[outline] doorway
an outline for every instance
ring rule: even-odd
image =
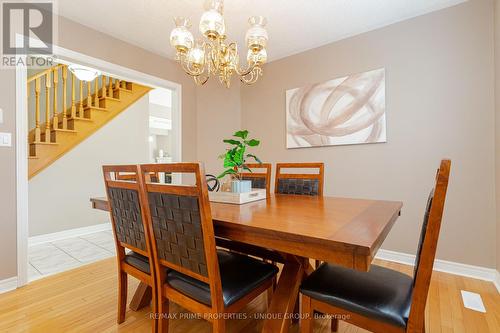
[[[54,53],[62,63],[76,63],[97,69],[104,74],[147,86],[159,91],[168,91],[170,110],[169,116],[170,126],[168,132],[168,155],[174,163],[182,161],[181,124],[181,88],[179,84],[143,73],[69,50],[54,46]],[[46,237],[33,240],[29,238],[29,205],[28,158],[28,152],[27,145],[21,140],[17,147],[16,156],[18,173],[17,178],[17,246],[18,250],[17,255],[18,269],[17,282],[18,288],[28,283],[28,246],[29,242],[33,243],[48,242],[58,238],[76,236],[72,230],[53,233]],[[20,64],[16,69],[16,83],[17,87],[16,104],[16,132],[17,138],[24,138],[28,137],[27,89],[27,69]],[[151,162],[143,160],[137,162]],[[147,143],[148,138],[144,138]],[[167,145],[163,141],[162,145]]]

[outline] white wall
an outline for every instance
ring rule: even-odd
[[[147,94],[99,130],[38,175],[31,179],[29,185],[29,232],[30,236],[38,235],[103,223],[108,221],[108,213],[103,212],[92,209],[89,200],[90,196],[105,196],[103,178],[101,166],[106,164],[147,163],[149,148],[148,135],[149,115],[148,111],[149,103]]]

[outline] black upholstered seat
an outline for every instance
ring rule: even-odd
[[[226,307],[234,303],[243,297],[270,278],[276,275],[279,270],[276,266],[240,254],[219,250],[217,254],[219,265],[223,295],[223,300]],[[211,304],[210,289],[208,284],[172,270],[167,275],[167,281],[170,286],[188,296],[200,302],[210,306]]]
[[[304,281],[301,287],[301,292],[309,297],[334,306],[345,309],[358,314],[404,328],[407,324],[411,302],[413,286],[413,279],[408,275],[378,266],[372,265],[369,272],[360,272],[330,264],[324,263]]]
[[[145,273],[150,274],[150,268],[149,259],[146,257],[136,252],[131,251],[125,255],[124,261],[130,265],[136,268]]]

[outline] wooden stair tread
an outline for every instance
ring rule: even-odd
[[[102,100],[103,99],[115,101],[120,102],[121,100],[121,99],[108,96],[104,97],[100,97],[98,98]]]
[[[84,110],[92,109],[100,111],[108,111],[108,108],[99,107],[95,106],[86,106],[88,107],[84,107]]]
[[[77,131],[76,130],[66,129],[56,128],[58,129],[51,129],[51,132],[57,132],[72,133],[77,133]]]
[[[92,122],[92,120],[93,119],[80,117],[76,116],[78,117],[69,117],[66,119],[71,120],[76,120],[87,121]]]
[[[58,145],[58,143],[54,142],[31,142],[30,145]]]

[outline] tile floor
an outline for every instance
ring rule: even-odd
[[[102,231],[95,233],[89,234],[78,237],[65,239],[37,245],[30,246],[28,256],[29,260],[28,277],[30,281],[56,273],[64,271],[86,264],[107,258],[115,255],[115,248],[112,231]]]

